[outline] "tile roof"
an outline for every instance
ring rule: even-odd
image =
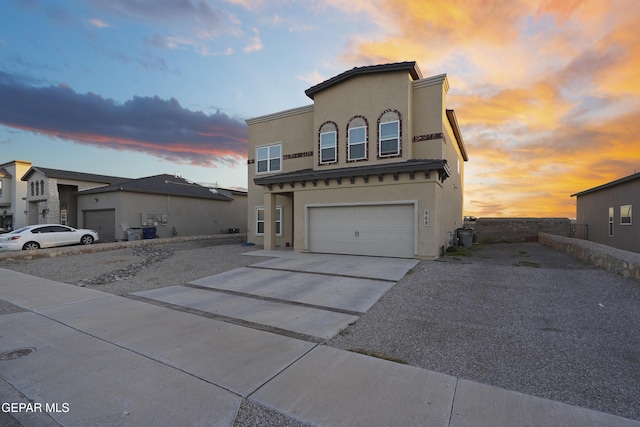
[[[39,171],[49,178],[64,179],[82,181],[110,184],[126,181],[132,178],[127,178],[103,175],[80,172],[71,171],[47,168],[42,167],[32,166],[25,174],[22,178],[22,181],[27,181],[34,172]]]
[[[334,179],[351,178],[362,176],[373,176],[387,174],[393,174],[405,172],[414,173],[419,172],[423,172],[427,173],[433,170],[439,171],[440,178],[443,182],[450,174],[446,159],[436,160],[431,159],[425,160],[413,159],[402,162],[398,162],[370,165],[321,170],[307,169],[274,175],[263,176],[254,178],[255,185],[267,185],[293,183],[297,182]]]
[[[415,61],[409,61],[407,62],[401,62],[386,64],[359,67],[355,67],[316,85],[306,90],[305,93],[309,98],[314,99],[315,94],[323,90],[357,75],[396,71],[405,71],[409,72],[414,80],[422,79],[422,74]]]
[[[225,201],[233,200],[233,198],[211,189],[189,181],[181,177],[167,174],[162,174],[153,176],[130,180],[103,187],[81,191],[77,194],[92,194],[121,191],[163,195],[169,195],[207,199]]]

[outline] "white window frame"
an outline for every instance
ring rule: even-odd
[[[262,174],[269,173],[278,172],[282,171],[282,143],[273,144],[256,147],[256,174]],[[260,171],[259,169],[260,162],[266,162],[266,170]],[[278,168],[272,168],[272,161],[278,159]],[[279,150],[279,155],[275,155],[271,152],[277,147]],[[264,153],[261,155],[261,151],[263,153],[266,151],[266,158]]]
[[[613,207],[609,207],[608,227],[608,236],[613,238],[614,234],[614,209]]]
[[[276,206],[276,218],[275,222],[276,226],[276,236],[281,237],[283,236],[282,229],[282,206]],[[264,206],[256,206],[255,223],[255,236],[264,236],[264,232],[259,232],[259,223],[264,223],[264,219],[260,220],[259,217],[259,212],[263,210],[263,219],[264,217]],[[264,231],[264,225],[263,228]]]
[[[350,127],[348,131],[348,161],[363,160],[367,160],[367,125],[364,126]],[[358,129],[364,129],[364,136],[363,140],[355,143],[352,142],[351,132]],[[351,153],[352,146],[361,145],[364,147],[362,157],[353,157]]]
[[[620,225],[627,226],[631,226],[632,224],[632,205],[630,204],[628,205],[621,205],[620,208]],[[625,219],[629,219],[626,222]]]
[[[0,197],[2,197],[3,191],[3,181],[4,180],[0,179]]]
[[[337,131],[334,130],[326,132],[320,132],[319,163],[324,164],[336,163],[338,159],[337,154]],[[323,135],[333,134],[333,145],[329,146],[323,147]],[[323,160],[323,150],[327,150],[333,148],[333,160]]]
[[[378,153],[379,157],[392,157],[400,155],[400,120],[391,120],[393,121],[381,122],[379,125],[379,136]],[[394,138],[387,138],[383,139],[382,134],[382,128],[384,125],[388,125],[393,123],[397,124],[396,125],[397,131]],[[397,140],[396,148],[395,152],[391,153],[387,153],[383,154],[382,151],[382,146],[384,141],[394,140],[393,139]]]

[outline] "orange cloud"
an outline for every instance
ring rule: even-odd
[[[379,27],[380,33],[370,37],[363,35],[353,39],[343,58],[354,65],[416,59],[426,75],[447,72],[452,84],[447,106],[456,110],[470,157],[465,170],[465,213],[478,216],[575,216],[575,202],[570,195],[640,170],[640,52],[636,21],[640,13],[640,2],[569,0],[522,0],[510,2],[485,1],[407,2],[396,0],[375,0],[367,2],[356,1],[343,11],[368,14]]]

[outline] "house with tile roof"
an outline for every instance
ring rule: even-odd
[[[154,176],[125,181],[110,185],[84,190],[78,192],[78,211],[83,213],[82,225],[86,228],[97,229],[101,236],[101,241],[103,235],[112,240],[127,240],[127,230],[134,228],[155,227],[157,237],[222,234],[245,231],[247,204],[246,192],[223,189],[209,188],[187,180],[179,176],[163,174]]]
[[[26,183],[27,220],[28,224],[51,223],[58,223],[75,227],[79,226],[77,199],[76,193],[83,190],[100,187],[128,180],[129,178],[102,175],[34,166],[31,166],[21,178]]]
[[[353,68],[304,91],[313,104],[247,120],[249,135],[248,170],[248,240],[269,249],[279,246],[293,246],[295,251],[436,259],[450,245],[457,229],[463,226],[462,208],[463,204],[464,164],[468,157],[455,112],[445,106],[449,83],[445,74],[425,78],[415,61]]]
[[[247,201],[246,192],[233,190],[209,188],[189,181],[181,177],[166,174],[134,179],[33,166],[29,163],[29,169],[21,175],[24,188],[22,192],[25,205],[26,224],[57,223],[83,228],[95,229],[100,235],[100,242],[125,240],[129,238],[128,230],[136,228],[155,228],[154,236],[161,237],[230,233],[228,231],[245,232]]]

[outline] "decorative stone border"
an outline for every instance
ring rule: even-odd
[[[199,240],[218,240],[222,244],[244,243],[246,239],[246,234],[242,233],[236,234],[205,235],[193,236],[182,236],[163,238],[135,240],[131,241],[122,241],[106,243],[99,243],[88,245],[78,245],[53,248],[40,249],[31,251],[0,251],[0,261],[7,260],[47,258],[52,258],[60,256],[75,255],[85,253],[92,253],[132,247],[149,246],[147,245],[177,243]]]
[[[539,232],[538,235],[538,242],[557,250],[565,252],[578,258],[620,275],[626,278],[632,278],[640,281],[640,253],[628,251],[589,241]]]

